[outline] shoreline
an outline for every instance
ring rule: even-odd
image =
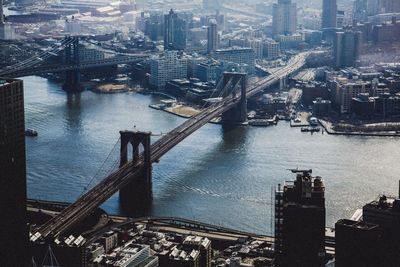
[[[332,123],[321,119],[318,119],[319,124],[322,126],[326,133],[330,135],[355,136],[378,137],[400,137],[400,133],[392,132],[356,132],[348,132],[336,131],[332,129]],[[133,92],[145,94],[158,95],[164,96],[172,99],[176,100],[176,98],[170,95],[160,92],[146,92],[146,90],[134,90],[137,88],[127,87],[122,89],[112,90],[102,90],[96,87],[90,87],[88,90],[101,94],[111,94],[129,92]],[[151,104],[147,106],[156,110],[162,111],[182,118],[188,119],[193,115],[188,115],[171,110],[167,108],[162,108],[157,106],[157,104]],[[299,123],[294,123],[290,119],[290,127],[296,128],[298,127],[309,126],[309,124],[305,124],[303,121]],[[221,124],[221,118],[219,117],[210,121],[209,123],[217,124]],[[237,124],[243,126],[249,126],[248,123]],[[191,106],[180,105],[183,107],[189,107]],[[199,109],[195,111],[200,112]]]
[[[358,136],[377,137],[400,137],[400,133],[390,132],[339,132],[332,129],[329,125],[331,123],[320,119],[318,120],[320,124],[329,135],[335,135],[354,136]]]

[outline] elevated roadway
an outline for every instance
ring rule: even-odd
[[[120,189],[138,177],[144,165],[144,159],[142,154],[137,161],[128,163],[104,179],[97,185],[80,197],[57,216],[35,230],[34,235],[42,237],[57,237],[77,222],[81,220],[91,213],[105,201]],[[214,118],[219,116],[232,108],[239,103],[240,97],[236,94],[231,94],[220,102],[210,106],[192,117],[159,139],[151,145],[151,162],[158,162],[160,158],[191,134]],[[306,59],[310,53],[306,52],[299,54],[291,59],[286,66],[275,72],[274,74],[248,86],[246,97],[251,97],[277,82],[281,79],[299,70],[306,63]]]
[[[20,69],[12,70],[7,70],[3,72],[0,72],[0,77],[6,76],[10,78],[22,77],[26,76],[35,75],[46,73],[50,73],[61,72],[72,70],[80,70],[92,68],[96,67],[100,67],[116,65],[121,64],[126,64],[138,62],[148,59],[150,55],[144,54],[134,54],[127,56],[118,56],[116,57],[93,61],[86,61],[79,64],[71,64],[51,66],[38,66],[28,67]]]

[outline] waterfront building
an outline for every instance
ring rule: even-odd
[[[325,100],[321,98],[317,98],[317,99],[313,101],[313,116],[317,117],[328,116],[331,110],[331,101],[329,100]]]
[[[178,79],[187,78],[187,59],[181,54],[176,51],[164,51],[164,54],[160,56],[156,56],[150,59],[150,65],[151,72],[150,81],[150,85],[159,88],[164,88],[167,82],[173,79]]]
[[[322,17],[322,25],[321,23],[322,28],[336,28],[337,26],[337,5],[336,0],[323,0]]]
[[[337,106],[340,113],[349,113],[351,110],[351,100],[357,96],[362,93],[370,93],[372,86],[371,82],[359,80],[355,80],[342,77],[336,77],[328,81],[328,87],[330,88],[332,100]]]
[[[207,29],[207,51],[209,54],[212,53],[218,49],[218,39],[217,22],[215,19],[211,19],[209,23],[209,25]]]
[[[384,93],[377,96],[379,97],[374,97],[374,113],[383,117],[383,118],[387,118],[392,116],[396,116],[400,115],[400,96],[399,94],[395,95],[390,95],[390,93]]]
[[[278,3],[273,4],[273,21],[272,25],[273,31],[273,35],[284,34],[292,34],[296,32],[297,24],[297,13],[296,4],[291,2],[291,0],[278,0]]]
[[[2,216],[0,222],[0,260],[2,266],[28,266],[27,259],[27,246],[28,236],[26,206],[26,166],[25,143],[24,106],[23,80],[7,79],[0,79],[0,167],[0,199]]]
[[[355,32],[351,30],[347,30],[344,32],[337,32],[335,37],[334,44],[334,68],[341,68],[354,66],[359,58],[360,55],[362,36],[360,31]]]
[[[307,106],[311,106],[313,105],[313,101],[319,98],[324,99],[329,99],[329,94],[328,89],[324,83],[316,82],[315,81],[311,82],[307,81],[307,82],[296,81],[301,84],[300,85],[300,89],[302,90],[301,102],[302,100],[303,105]]]
[[[375,103],[374,98],[370,97],[369,98],[369,93],[361,93],[356,97],[352,98],[351,103],[351,109],[350,113],[355,115],[359,117],[365,117],[367,118],[373,115]]]
[[[165,15],[164,20],[164,50],[184,50],[186,47],[187,24],[186,20],[183,19],[176,13],[171,9],[169,13]]]
[[[244,48],[230,47],[232,48],[224,49],[219,49],[215,51],[214,56],[215,59],[226,62],[231,62],[239,64],[246,64],[248,68],[247,72],[250,73],[254,73],[255,67],[255,57],[253,49],[249,48]]]
[[[325,266],[325,202],[324,193],[325,189],[321,177],[311,177],[311,170],[293,170],[292,172],[296,173],[296,181],[286,181],[282,189],[280,184],[275,193],[275,249],[277,266],[291,267],[306,266]]]

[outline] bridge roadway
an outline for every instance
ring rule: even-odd
[[[110,66],[113,65],[133,63],[142,61],[149,58],[149,55],[145,54],[133,54],[128,56],[119,56],[105,59],[101,60],[81,62],[80,64],[70,65],[45,66],[34,67],[30,68],[26,68],[13,71],[14,70],[7,70],[3,72],[0,72],[0,77],[5,76],[12,78],[48,73],[61,72],[70,70],[85,69],[96,67]]]
[[[35,230],[33,234],[39,233],[43,237],[56,237],[60,235],[77,222],[81,220],[92,212],[105,201],[120,189],[138,176],[144,164],[143,154],[136,163],[131,161],[104,179],[97,185],[80,197],[57,216],[47,222]],[[180,142],[212,119],[219,116],[236,105],[240,100],[239,95],[230,95],[220,102],[205,109],[196,115],[193,116],[182,124],[174,129],[151,145],[151,162],[157,162],[165,154]],[[272,75],[261,80],[251,85],[247,93],[246,97],[250,97],[265,89],[269,86],[277,82],[282,78],[300,69],[306,63],[306,59],[310,53],[305,52],[299,54],[290,60],[287,65]]]

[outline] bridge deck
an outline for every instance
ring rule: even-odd
[[[143,158],[141,158],[135,163],[130,162],[118,170],[107,177],[92,189],[83,195],[75,202],[62,211],[59,215],[37,229],[37,230],[43,237],[58,236],[74,224],[82,219],[93,211],[121,188],[134,179],[137,178],[144,164]],[[192,117],[151,145],[151,161],[156,162],[165,154],[184,139],[211,120],[233,107],[240,101],[239,97],[230,95],[217,104],[208,107],[198,114]],[[288,65],[284,67],[270,76],[250,86],[247,92],[247,97],[251,97],[276,82],[283,77],[298,70],[305,64],[305,60],[309,53],[302,53],[293,58]]]

